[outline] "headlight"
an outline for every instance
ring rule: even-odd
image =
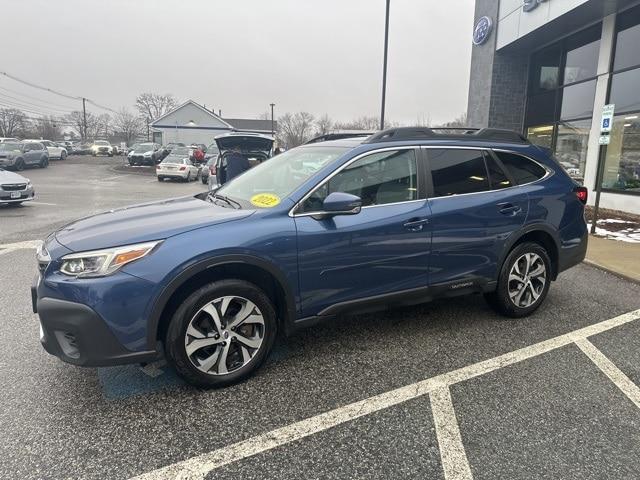
[[[152,252],[155,247],[161,243],[161,241],[156,241],[145,243],[125,246],[93,251],[70,254],[62,257],[62,264],[60,268],[60,272],[67,275],[77,277],[98,277],[113,274],[125,265],[141,258]]]

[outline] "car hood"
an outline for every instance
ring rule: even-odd
[[[268,137],[264,137],[236,135],[231,135],[227,136],[222,136],[214,139],[221,152],[238,147],[242,152],[257,151],[269,152],[273,146],[274,140]]]
[[[73,251],[86,251],[163,239],[199,228],[240,219],[250,216],[254,210],[236,210],[218,206],[194,197],[184,197],[132,206],[113,210],[81,219],[67,225],[56,232],[56,241]]]
[[[0,184],[11,183],[9,184],[18,183],[27,183],[29,180],[25,177],[16,173],[5,170],[0,170]],[[6,153],[11,153],[10,151]]]

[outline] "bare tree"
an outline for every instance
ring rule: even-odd
[[[10,137],[16,135],[20,130],[24,128],[27,121],[26,115],[20,110],[12,108],[0,108],[0,136],[5,137]]]
[[[51,140],[58,139],[62,136],[61,127],[61,120],[55,117],[50,116],[46,117],[40,118],[34,121],[34,125],[35,136],[41,138]]]
[[[102,137],[107,138],[112,135],[113,131],[112,118],[108,113],[100,114],[96,119],[96,129],[95,133],[92,137]]]
[[[135,107],[145,119],[152,121],[172,110],[177,106],[177,101],[173,95],[171,94],[141,93],[136,99]]]
[[[440,125],[440,127],[445,127],[443,128],[449,127],[453,128],[458,127],[467,127],[467,114],[465,111],[453,120]]]
[[[122,135],[127,145],[131,145],[135,139],[141,135],[145,128],[145,120],[129,111],[125,108],[122,108],[114,117],[114,127],[117,132]]]
[[[82,111],[72,111],[66,118],[72,129],[84,140],[92,139],[96,136],[100,129],[100,122],[99,117],[90,112],[86,112],[86,126],[84,122],[84,116]]]
[[[334,128],[334,123],[326,113],[324,115],[317,119],[315,123],[316,129],[316,136],[324,135],[330,132]]]
[[[278,118],[278,132],[279,142],[288,148],[292,148],[302,144],[309,140],[313,134],[314,116],[307,112],[298,112],[294,114],[287,113]]]
[[[348,122],[336,123],[336,128],[342,129],[365,130],[375,131],[379,129],[380,120],[374,116],[363,116]],[[389,127],[392,126],[392,122],[385,122],[385,127]]]

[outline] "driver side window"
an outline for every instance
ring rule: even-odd
[[[414,149],[403,149],[375,153],[364,157],[354,162],[317,188],[304,202],[299,212],[316,212],[321,211],[324,200],[331,192],[342,192],[356,195],[362,199],[362,206],[382,205],[414,200],[418,199],[418,182],[416,157]]]

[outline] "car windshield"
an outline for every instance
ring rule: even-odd
[[[21,147],[19,143],[0,143],[0,151],[18,151],[22,148]]]
[[[303,147],[290,150],[262,163],[229,182],[219,189],[216,193],[247,204],[258,204],[254,200],[257,195],[264,194],[279,201],[288,196],[313,175],[330,162],[334,160],[347,151],[348,147]]]
[[[153,144],[149,143],[145,143],[141,144],[135,144],[132,148],[133,151],[145,152],[153,150]]]

